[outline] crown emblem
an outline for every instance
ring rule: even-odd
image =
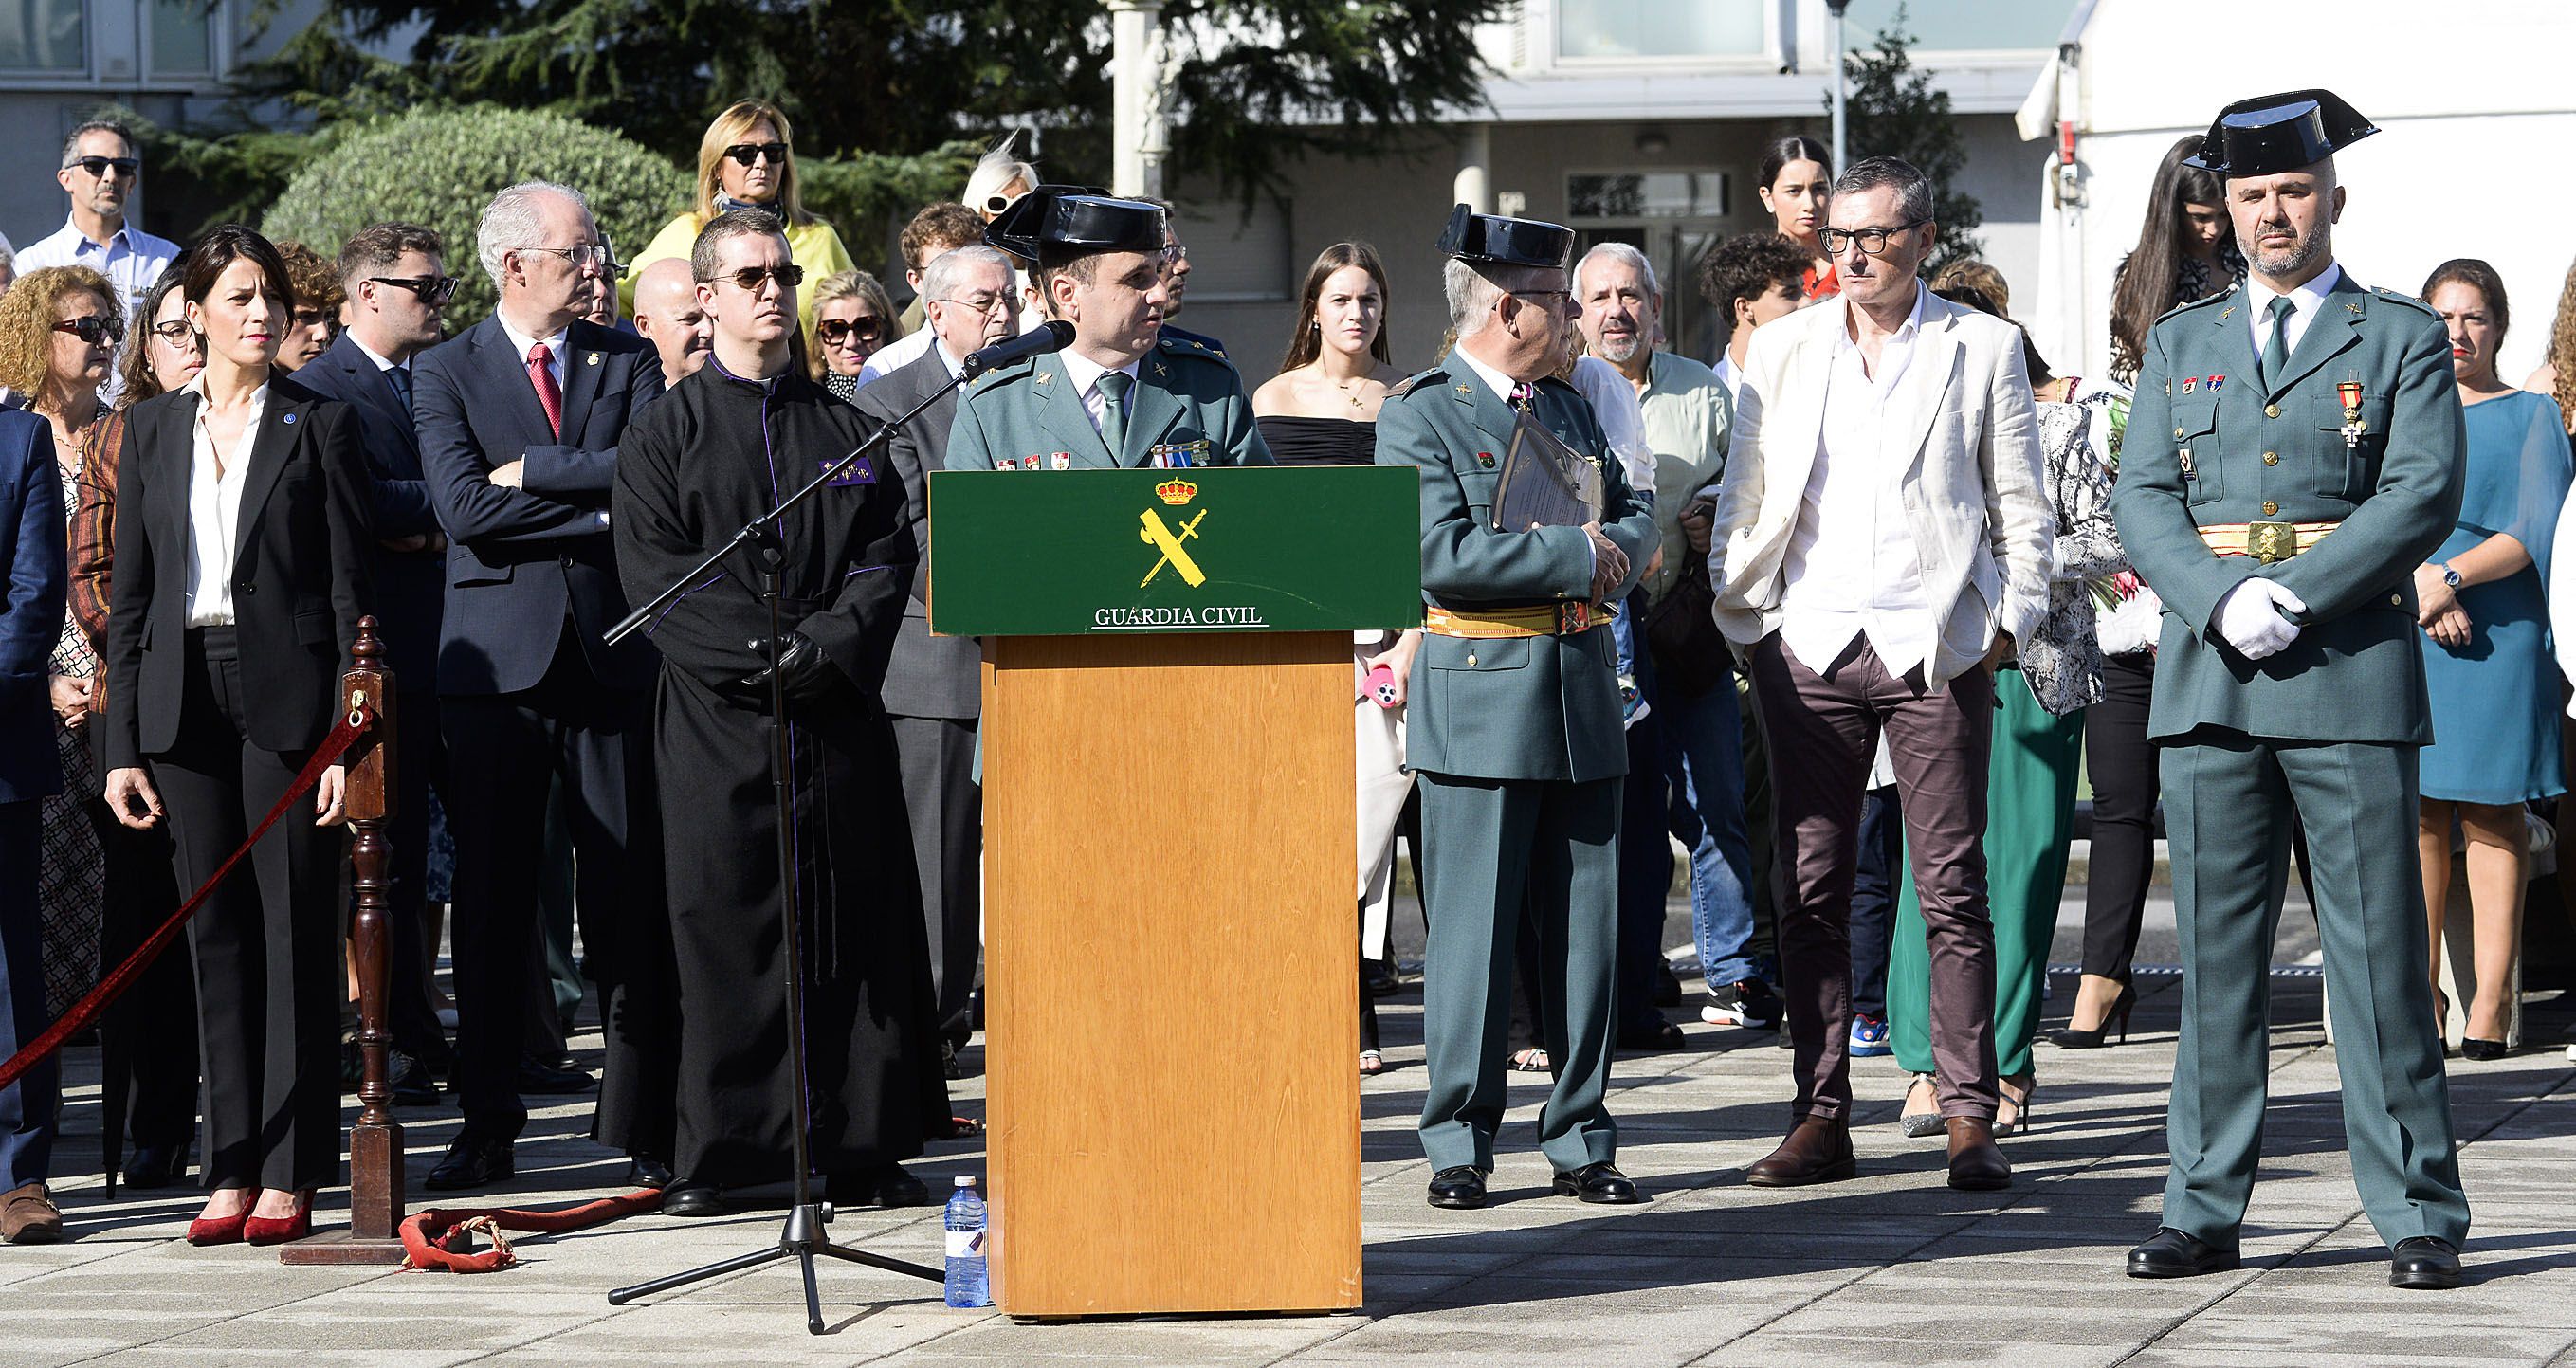
[[[1157,485],[1154,492],[1168,505],[1178,506],[1187,504],[1198,493],[1198,486],[1186,480],[1172,479]]]

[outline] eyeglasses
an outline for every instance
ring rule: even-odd
[[[789,145],[783,141],[763,144],[740,143],[727,147],[723,154],[742,166],[749,167],[764,159],[775,165],[785,165],[789,158]]]
[[[57,322],[52,325],[52,331],[73,334],[84,344],[95,345],[103,338],[111,343],[119,343],[124,339],[125,327],[117,318],[92,315]]]
[[[851,320],[831,319],[818,321],[815,326],[816,337],[827,343],[838,343],[846,336],[863,343],[877,341],[883,333],[883,319],[870,315],[863,315]]]
[[[1932,220],[1913,220],[1894,227],[1875,227],[1849,231],[1831,228],[1819,229],[1820,244],[1828,257],[1841,257],[1856,242],[1863,253],[1873,257],[1885,255],[1891,236],[1922,226]]]
[[[367,277],[368,282],[404,288],[415,294],[423,303],[433,307],[442,306],[451,301],[460,285],[458,278],[442,276],[405,278],[387,277]]]
[[[1570,309],[1574,303],[1571,291],[1562,289],[1539,290],[1508,290],[1510,295],[1527,303],[1537,304],[1547,300],[1546,307],[1553,309]]]
[[[149,331],[152,336],[172,346],[194,346],[194,330],[183,320],[172,320],[152,326]]]
[[[783,288],[792,288],[801,284],[805,273],[801,266],[791,264],[773,268],[748,267],[720,274],[709,279],[709,283],[719,280],[728,280],[747,292],[757,292],[764,282],[773,279]]]
[[[614,265],[606,248],[597,244],[581,244],[571,247],[548,247],[528,246],[510,250],[543,253],[562,256],[574,270],[593,268],[604,270]]]
[[[959,306],[979,315],[988,315],[1005,308],[1013,302],[1007,295],[988,295],[957,298],[933,298],[928,302]]]
[[[1182,245],[1175,244],[1167,246],[1162,249],[1162,257],[1167,267],[1188,260],[1188,249]]]
[[[110,171],[129,177],[137,175],[141,164],[139,158],[125,157],[85,156],[66,163],[66,168],[77,165],[94,178],[104,179]]]

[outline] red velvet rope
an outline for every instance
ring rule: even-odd
[[[560,1233],[584,1229],[628,1216],[658,1210],[665,1196],[660,1190],[646,1189],[549,1211],[495,1208],[428,1209],[404,1219],[398,1232],[405,1249],[405,1267],[418,1270],[478,1273],[514,1266],[519,1260],[499,1231]],[[492,1248],[475,1252],[450,1252],[445,1243],[459,1226],[489,1238]]]
[[[377,712],[363,703],[351,709],[314,752],[291,786],[251,833],[248,839],[150,936],[55,1023],[0,1067],[0,1089],[13,1084],[30,1068],[59,1049],[64,1042],[93,1023],[109,1004],[124,993],[179,934],[188,920],[279,819],[318,784],[324,771],[339,759],[376,722]]]

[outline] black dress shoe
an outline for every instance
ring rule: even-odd
[[[1454,1166],[1436,1172],[1428,1186],[1428,1202],[1434,1207],[1450,1209],[1479,1209],[1486,1205],[1486,1171],[1472,1166]]]
[[[139,1145],[128,1158],[122,1172],[124,1184],[134,1189],[152,1189],[167,1186],[179,1181],[186,1167],[186,1145]]]
[[[403,1051],[393,1050],[388,1053],[388,1082],[393,1101],[400,1106],[434,1106],[439,1099],[439,1089],[435,1078],[429,1069],[415,1057]]]
[[[2401,1241],[2393,1248],[2389,1279],[2391,1287],[2413,1290],[2436,1290],[2457,1288],[2463,1279],[2457,1249],[2447,1241],[2436,1237],[2412,1237]]]
[[[2232,1247],[2223,1248],[2203,1241],[2187,1233],[2169,1228],[2160,1228],[2155,1236],[2133,1249],[2128,1256],[2127,1272],[2130,1277],[2155,1279],[2188,1277],[2234,1270],[2240,1266],[2239,1250]]]
[[[1614,1040],[1616,1048],[1622,1051],[1659,1053],[1687,1049],[1687,1040],[1680,1028],[1669,1021],[1658,1017],[1649,1022],[1621,1031]]]
[[[663,1200],[660,1210],[663,1215],[695,1218],[721,1216],[729,1212],[720,1190],[713,1184],[692,1180],[678,1180],[663,1187]]]
[[[959,1061],[957,1047],[953,1042],[943,1039],[941,1045],[943,1078],[951,1081],[963,1079],[966,1075]]]
[[[661,1157],[648,1153],[638,1153],[633,1156],[624,1181],[634,1187],[661,1189],[668,1189],[674,1184],[674,1174],[668,1162]]]
[[[581,1093],[593,1090],[597,1085],[596,1079],[584,1070],[553,1065],[529,1055],[522,1055],[517,1070],[516,1091],[524,1095],[557,1095]]]
[[[927,1184],[895,1162],[852,1173],[831,1174],[826,1177],[826,1196],[837,1207],[903,1207],[929,1205],[930,1195]]]
[[[514,1140],[506,1138],[486,1138],[466,1133],[453,1141],[440,1161],[423,1180],[423,1187],[430,1191],[460,1191],[484,1187],[514,1176]]]
[[[1611,1163],[1604,1161],[1586,1165],[1572,1172],[1558,1172],[1553,1176],[1554,1195],[1571,1195],[1586,1203],[1603,1204],[1636,1204],[1645,1200],[1633,1180],[1624,1175]]]

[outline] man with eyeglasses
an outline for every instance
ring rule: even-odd
[[[949,1128],[921,920],[911,887],[894,747],[880,695],[917,555],[907,516],[910,488],[883,451],[860,458],[777,526],[784,635],[773,643],[770,610],[748,563],[693,586],[648,629],[663,658],[653,725],[664,827],[677,838],[663,849],[682,1015],[676,1181],[665,1189],[664,1215],[723,1215],[726,1190],[791,1178],[789,1087],[800,1077],[817,1101],[808,1136],[835,1205],[923,1205],[929,1192],[899,1164]],[[792,350],[803,278],[777,216],[753,207],[719,213],[695,239],[690,266],[715,339],[709,360],[630,428],[618,468],[613,512],[618,564],[631,595],[641,602],[692,571],[708,553],[857,447],[876,424],[805,375]],[[791,1036],[784,1001],[777,820],[769,727],[772,684],[783,690],[792,731],[791,797],[805,1010],[802,1035]]]
[[[44,268],[77,265],[90,267],[104,275],[119,292],[121,313],[136,318],[149,288],[180,251],[178,245],[128,224],[128,214],[133,196],[139,190],[141,162],[132,134],[121,123],[94,119],[79,125],[65,142],[57,178],[70,200],[69,218],[64,228],[17,253],[16,270],[20,276]]]
[[[1199,346],[1159,335],[1169,289],[1163,267],[1164,211],[1152,204],[1091,195],[1069,186],[1041,186],[1014,202],[987,229],[989,244],[1034,265],[1031,275],[1047,315],[1073,324],[1076,339],[1065,349],[987,371],[968,387],[958,408],[945,463],[952,469],[1017,470],[1262,465],[1274,463],[1253,421],[1248,397],[1233,367]]]
[[[434,783],[443,798],[454,799],[440,726],[436,668],[445,583],[445,541],[424,480],[411,400],[413,358],[442,337],[442,311],[458,283],[442,273],[443,241],[434,230],[415,224],[388,221],[363,229],[346,240],[333,267],[347,306],[347,325],[325,351],[296,371],[298,383],[357,412],[373,493],[375,612],[395,675],[397,714],[389,982],[391,1028],[397,1053],[392,1069],[396,1101],[424,1106],[435,1101],[433,1072],[451,1068],[452,1055],[433,1008],[426,903],[428,794]]]
[[[1576,311],[1566,272],[1574,234],[1561,225],[1474,213],[1457,204],[1439,241],[1448,309],[1458,342],[1443,362],[1392,388],[1378,417],[1378,463],[1419,470],[1425,631],[1410,690],[1406,761],[1418,774],[1429,944],[1424,973],[1425,1093],[1417,1130],[1433,1171],[1426,1198],[1435,1208],[1482,1208],[1507,1098],[1504,1049],[1517,936],[1526,918],[1537,927],[1539,1031],[1556,1079],[1538,1120],[1539,1147],[1554,1169],[1551,1192],[1592,1204],[1642,1202],[1636,1183],[1616,1167],[1617,1129],[1605,1102],[1613,1048],[1617,849],[1627,752],[1609,614],[1637,583],[1657,536],[1648,503],[1630,485],[1588,401],[1558,375]],[[1584,522],[1496,526],[1506,461],[1559,444],[1597,472],[1599,502]]]
[[[568,186],[528,181],[496,194],[477,223],[478,257],[499,291],[495,314],[414,359],[413,406],[428,498],[449,541],[436,679],[455,792],[447,811],[455,846],[456,1078],[465,1124],[424,1185],[439,1192],[483,1187],[512,1176],[514,1139],[527,1120],[521,1093],[588,1087],[587,1075],[523,1054],[531,979],[538,974],[537,887],[545,862],[548,795],[559,781],[572,831],[585,974],[598,983],[609,1057],[593,1137],[634,1157],[633,1181],[667,1178],[672,1128],[667,935],[656,862],[630,855],[658,848],[648,731],[656,655],[641,639],[608,645],[601,636],[629,610],[610,541],[610,497],[625,429],[663,390],[661,369],[649,344],[584,319],[609,258],[585,199]]]
[[[1163,259],[1168,299],[1163,315],[1162,337],[1194,346],[1222,359],[1226,354],[1222,344],[1215,338],[1176,327],[1169,321],[1182,310],[1189,276],[1192,270],[1187,248],[1180,240],[1176,227],[1177,212],[1170,200],[1150,200],[1165,210]]]
[[[926,575],[907,570],[903,614],[881,697],[894,729],[922,899],[945,1071],[957,1078],[956,1049],[969,1039],[980,936],[981,801],[974,770],[980,711],[980,646],[974,638],[933,636],[928,626]],[[956,248],[933,259],[919,279],[932,351],[860,391],[856,406],[877,425],[889,423],[947,386],[970,353],[1019,335],[1012,258],[995,248],[978,244]],[[928,536],[925,474],[944,467],[958,394],[953,389],[890,438],[885,450],[908,490],[906,521],[920,557],[926,564]]]
[[[1876,156],[1853,163],[1834,186],[1822,242],[1841,275],[1839,298],[1759,328],[1750,340],[1715,526],[1716,620],[1744,660],[1770,746],[1775,847],[1783,879],[1778,931],[1795,1086],[1792,1128],[1779,1148],[1746,1171],[1751,1185],[1792,1186],[1850,1179],[1851,903],[1863,793],[1881,736],[1886,736],[1931,946],[1930,1024],[1952,1188],[1987,1190],[2009,1186],[2012,1171],[1991,1137],[1998,1100],[1994,950],[1982,843],[1998,665],[2046,613],[2053,538],[2034,403],[2017,328],[1932,295],[1917,275],[1937,240],[1928,179],[1903,160]]]

